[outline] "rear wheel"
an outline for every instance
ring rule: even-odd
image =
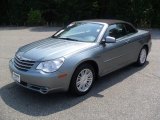
[[[136,62],[138,66],[143,66],[146,62],[147,57],[148,53],[147,52],[147,48],[145,47],[143,47],[140,52],[139,55],[137,62]]]
[[[79,95],[78,96],[84,95],[89,92],[89,91],[93,85],[93,83],[96,77],[95,71],[93,67],[89,64],[83,64],[77,68],[74,73],[71,80],[70,88],[70,92],[75,95]]]

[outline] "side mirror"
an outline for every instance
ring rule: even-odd
[[[106,36],[105,39],[105,43],[116,43],[116,39],[115,38],[110,36]]]

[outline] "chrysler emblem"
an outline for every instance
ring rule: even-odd
[[[25,52],[19,52],[15,55],[19,58],[17,59],[24,60],[31,61],[31,60],[23,57],[23,53]]]
[[[15,55],[21,60],[22,58],[22,56],[23,52],[19,52]]]

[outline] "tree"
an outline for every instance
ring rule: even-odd
[[[160,7],[159,0],[105,0],[44,0],[11,0],[1,0],[1,4],[0,5],[1,9],[0,13],[2,17],[0,17],[0,25],[25,25],[29,18],[28,19],[28,14],[32,8],[33,12],[34,10],[38,10],[42,16],[41,15],[40,20],[41,18],[45,20],[44,24],[48,24],[52,25],[54,23],[59,23],[57,24],[64,23],[64,24],[77,20],[88,19],[101,18],[120,19],[128,21],[138,26],[145,27],[160,27]]]

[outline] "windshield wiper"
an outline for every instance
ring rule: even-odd
[[[65,37],[67,38],[62,37],[64,38],[57,38],[60,39],[69,40],[74,41],[78,41],[78,40],[70,38]]]

